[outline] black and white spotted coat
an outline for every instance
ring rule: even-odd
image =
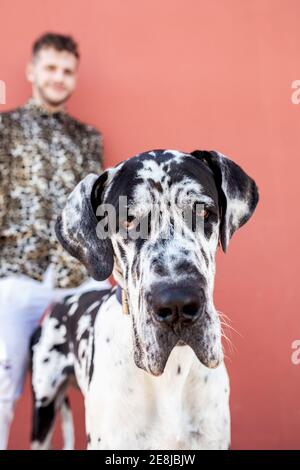
[[[74,377],[85,398],[86,426],[89,449],[227,449],[230,444],[229,381],[223,359],[220,319],[213,302],[213,290],[215,270],[215,255],[219,242],[225,251],[232,234],[251,217],[258,200],[257,187],[252,179],[237,165],[217,152],[196,151],[191,154],[168,150],[158,150],[143,153],[108,170],[102,176],[90,175],[75,188],[56,226],[56,234],[65,248],[84,263],[93,277],[102,280],[113,272],[118,283],[126,293],[130,315],[123,314],[116,287],[108,292],[91,292],[65,299],[64,303],[56,306],[43,325],[41,336],[33,350],[33,387],[35,399],[35,431],[33,437],[33,448],[49,446],[51,428],[43,417],[43,411],[52,407],[51,416],[62,402],[70,377]],[[201,294],[201,315],[192,322],[176,321],[170,325],[157,321],[155,306],[156,296],[162,287],[166,289],[190,289]],[[118,205],[120,196],[126,196],[127,219],[110,225],[109,237],[101,239],[103,215],[99,208],[105,204]],[[196,200],[206,207],[203,230],[198,231],[184,223],[178,214],[183,207],[193,207]],[[142,239],[131,237],[130,226],[139,224],[150,211],[149,237]],[[177,223],[181,228],[178,234],[173,230]],[[161,236],[166,229],[168,237]]]

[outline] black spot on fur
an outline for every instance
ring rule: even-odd
[[[34,332],[31,338],[30,345],[31,349],[35,344],[37,344],[41,336],[41,326],[39,326]]]
[[[180,375],[181,371],[181,367],[179,364],[177,370],[177,375]]]
[[[39,443],[43,443],[51,430],[54,422],[55,412],[54,401],[53,401],[44,407],[35,407],[33,413],[32,427],[31,438],[32,441],[38,441]],[[46,396],[41,400],[47,399]]]
[[[205,261],[207,268],[209,265],[209,260],[203,248],[201,248],[201,253]]]
[[[135,240],[136,252],[137,253],[139,253],[140,252],[143,245],[145,244],[146,240],[145,238],[140,237]],[[137,263],[137,270],[139,270],[139,263]],[[150,230],[148,226],[148,233],[150,233]],[[140,276],[138,273],[138,277]],[[150,215],[149,218],[150,220]]]
[[[182,275],[183,274],[197,277],[198,273],[198,271],[194,265],[190,262],[185,260],[176,264],[175,269],[177,273]]]
[[[74,370],[73,366],[69,365],[65,367],[62,370],[62,375],[71,376],[69,375],[74,375]]]
[[[137,276],[137,278],[139,278],[138,274],[140,273],[139,268],[139,256],[136,254],[134,257],[133,263],[132,264],[131,273],[133,277]]]
[[[67,342],[62,344],[57,344],[53,345],[49,351],[50,352],[55,351],[63,355],[67,356],[68,352]]]
[[[168,276],[169,273],[167,268],[163,263],[155,262],[153,267],[154,269],[154,273],[158,275],[159,276]]]
[[[158,181],[154,181],[151,177],[149,180],[148,178],[148,183],[149,183],[152,189],[156,189],[160,194],[161,192],[162,194],[163,190],[161,183]]]
[[[90,385],[93,376],[94,368],[94,358],[95,346],[95,342],[93,337],[92,345],[92,349],[90,363],[89,378],[89,383]]]
[[[129,267],[126,263],[125,267],[125,271],[124,276],[127,281],[128,279]]]
[[[118,241],[117,243],[117,247],[120,253],[120,255],[123,261],[126,262],[126,260],[127,260],[125,251],[121,244]]]

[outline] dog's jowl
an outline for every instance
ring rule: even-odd
[[[213,302],[215,255],[219,244],[225,252],[233,233],[249,220],[258,202],[258,192],[255,182],[236,164],[218,152],[196,151],[189,153],[167,150],[156,150],[140,154],[106,171],[100,176],[90,174],[74,189],[56,225],[57,236],[66,250],[81,261],[96,280],[103,280],[113,273],[118,285],[109,292],[93,292],[71,297],[56,306],[45,320],[40,338],[33,348],[33,387],[35,404],[33,448],[49,447],[55,412],[63,405],[66,409],[65,397],[67,385],[74,379],[84,394],[88,443],[89,449],[227,449],[230,444],[229,382],[223,359],[220,319]],[[66,430],[71,418],[70,413],[64,412]]]

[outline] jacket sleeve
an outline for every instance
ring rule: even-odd
[[[5,121],[3,114],[0,114],[0,237],[3,229],[4,220],[6,213],[8,205],[9,197],[10,169],[9,146],[9,140],[8,127]]]

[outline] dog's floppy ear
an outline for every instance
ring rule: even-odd
[[[252,215],[258,202],[259,197],[258,193],[258,189],[254,180],[247,175],[238,165],[220,153],[215,151],[204,151],[196,150],[190,153],[208,166],[213,172],[219,195],[219,204],[221,212],[220,237],[220,243],[225,253],[230,239],[235,231],[247,222]]]
[[[101,202],[101,194],[108,176],[108,171],[106,171],[99,177],[94,174],[90,174],[81,181],[70,194],[61,215],[57,219],[55,226],[55,230],[58,240],[69,253],[83,263],[91,276],[95,279],[100,281],[109,277],[113,269],[113,251],[112,244],[109,238],[101,237],[99,231],[96,231],[98,222],[95,213],[96,201]]]

